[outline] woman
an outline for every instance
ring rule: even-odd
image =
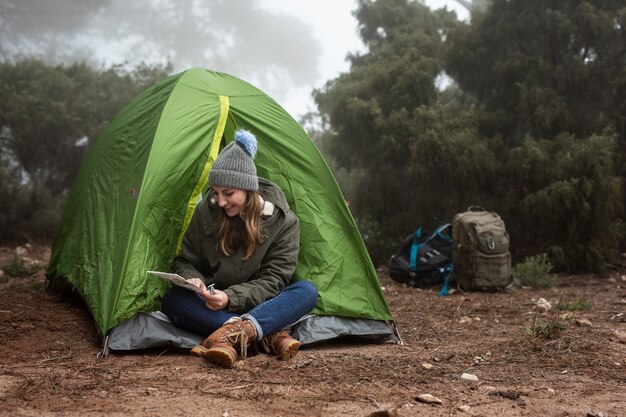
[[[277,185],[266,179],[258,178],[253,160],[257,149],[256,138],[250,132],[241,129],[235,133],[235,141],[226,146],[215,161],[209,175],[210,193],[198,206],[183,239],[182,251],[174,260],[173,270],[201,289],[203,295],[178,287],[169,288],[163,299],[162,310],[174,324],[202,335],[209,335],[201,344],[192,349],[192,354],[203,356],[213,363],[228,368],[236,364],[238,348],[244,359],[250,343],[255,343],[266,352],[287,360],[296,355],[301,344],[281,329],[295,322],[315,307],[318,295],[316,287],[309,281],[298,281],[289,285],[296,268],[299,246],[299,222],[294,213],[290,210],[283,192]]]

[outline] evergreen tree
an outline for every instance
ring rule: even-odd
[[[446,11],[432,12],[420,3],[403,0],[362,1],[356,11],[361,36],[368,49],[368,53],[351,56],[351,71],[326,84],[315,96],[323,119],[331,128],[321,140],[321,148],[330,155],[336,171],[341,173],[340,184],[360,225],[371,255],[376,262],[386,260],[400,238],[420,224],[432,226],[451,215],[456,205],[474,192],[463,185],[467,174],[476,180],[494,166],[488,146],[473,146],[477,135],[470,116],[437,105],[439,93],[435,82],[443,71],[443,47],[446,34],[457,22],[454,14]]]
[[[3,169],[0,174],[5,181],[0,181],[0,196],[7,196],[6,206],[1,207],[5,224],[0,225],[0,238],[17,237],[20,227],[31,237],[51,237],[65,199],[65,195],[77,172],[86,150],[91,142],[111,118],[139,92],[159,79],[165,77],[167,68],[140,66],[128,73],[117,67],[101,70],[97,70],[81,63],[69,65],[50,66],[39,60],[28,59],[13,63],[9,62],[0,63],[0,96],[4,98],[0,103],[0,145]]]
[[[519,145],[527,135],[543,138],[552,138],[563,131],[580,138],[602,132],[608,125],[617,132],[623,145],[626,138],[626,78],[624,54],[626,50],[626,36],[624,29],[626,10],[622,1],[588,0],[584,1],[568,0],[552,2],[494,0],[485,13],[474,12],[471,24],[460,25],[449,34],[446,70],[466,93],[472,94],[486,112],[482,127],[488,136],[498,132],[512,145]]]

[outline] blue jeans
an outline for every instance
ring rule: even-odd
[[[297,281],[286,288],[275,297],[268,300],[241,315],[222,310],[213,311],[207,308],[204,300],[198,293],[176,286],[170,288],[165,294],[162,301],[162,310],[174,325],[206,337],[222,326],[228,319],[238,316],[250,320],[256,327],[258,340],[295,322],[312,310],[317,303],[318,293],[316,286],[309,281]]]

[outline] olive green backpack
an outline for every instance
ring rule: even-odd
[[[480,290],[491,291],[506,287],[512,282],[511,263],[511,255],[509,251],[509,235],[500,216],[494,212],[490,212],[478,206],[470,206],[466,211],[455,215],[452,222],[453,254],[453,278],[458,288],[464,290]]]

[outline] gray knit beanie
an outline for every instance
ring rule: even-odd
[[[251,133],[245,130],[239,130],[235,132],[235,141],[228,144],[218,156],[214,162],[211,170],[209,174],[209,185],[216,186],[254,191],[258,191],[258,180],[256,168],[253,160],[257,151],[257,144],[256,137]]]

